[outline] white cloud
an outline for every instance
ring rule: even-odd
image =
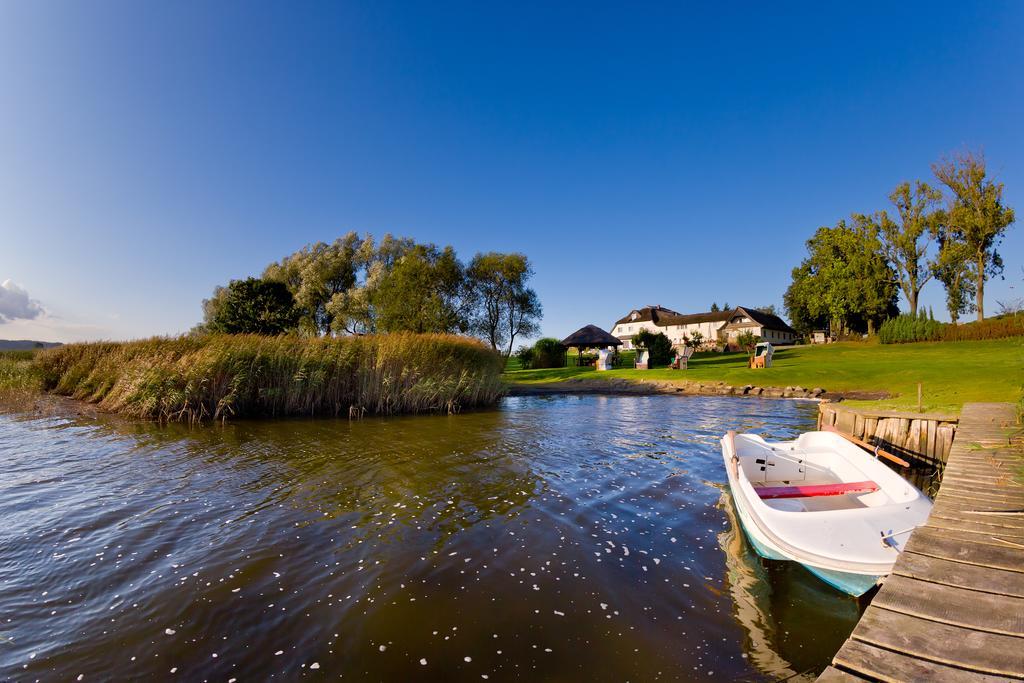
[[[37,318],[46,313],[39,302],[29,298],[28,292],[7,278],[0,286],[0,322],[19,320],[31,320]]]
[[[117,335],[111,330],[100,326],[58,318],[44,313],[35,320],[25,320],[21,319],[7,322],[0,321],[0,339],[51,341],[69,342],[80,341],[89,341],[114,338],[124,335]]]

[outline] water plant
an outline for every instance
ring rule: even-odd
[[[427,412],[454,412],[463,408],[493,404],[504,391],[501,356],[477,341],[452,335],[402,333],[356,337],[317,337],[208,334],[124,342],[77,343],[39,353],[33,362],[45,390],[97,404],[102,409],[152,419],[195,422],[238,416],[351,416]]]

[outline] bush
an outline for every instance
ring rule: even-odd
[[[250,333],[264,335],[276,335],[296,330],[299,320],[299,313],[292,294],[284,283],[249,277],[244,280],[232,280],[219,302],[212,318],[205,326],[206,331],[235,334],[240,333]]]
[[[943,334],[943,328],[948,326],[929,317],[923,311],[917,316],[905,314],[886,320],[879,329],[879,338],[882,344],[905,343],[927,341],[937,341],[941,339]]]
[[[558,339],[550,338],[542,338],[537,341],[532,349],[533,353],[530,367],[534,369],[564,367],[566,362],[566,350]]]
[[[33,363],[44,389],[97,404],[102,408],[138,417],[195,422],[231,416],[337,415],[387,414],[436,411],[453,412],[463,407],[493,404],[503,392],[501,356],[477,341],[449,335],[400,333],[387,335],[337,338],[213,334],[117,343],[80,343],[40,352]]]
[[[1024,336],[1024,314],[1018,313],[990,318],[960,325],[946,325],[942,331],[941,340],[950,341],[985,340]]]
[[[532,364],[535,356],[534,348],[523,344],[518,350],[515,356],[519,363],[520,369],[528,369],[532,368]]]
[[[633,343],[637,348],[646,349],[649,353],[649,366],[654,367],[659,365],[664,366],[668,365],[671,361],[673,350],[671,342],[667,336],[663,333],[653,333],[645,329],[633,337]]]

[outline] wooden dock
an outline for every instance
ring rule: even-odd
[[[937,497],[927,523],[914,532],[894,568],[850,636],[818,681],[825,682],[871,680],[894,681],[978,681],[1024,679],[1024,484],[1024,443],[1008,440],[1016,421],[1015,406],[1000,403],[965,404]]]

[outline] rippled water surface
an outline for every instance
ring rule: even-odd
[[[793,565],[759,562],[734,527],[717,438],[730,428],[787,438],[814,426],[814,404],[756,399],[586,396],[509,398],[495,411],[390,419],[246,422],[193,429],[119,421],[0,418],[0,680],[100,680],[134,678],[228,681],[311,678],[361,680],[771,680],[821,671],[857,620],[858,606]]]

